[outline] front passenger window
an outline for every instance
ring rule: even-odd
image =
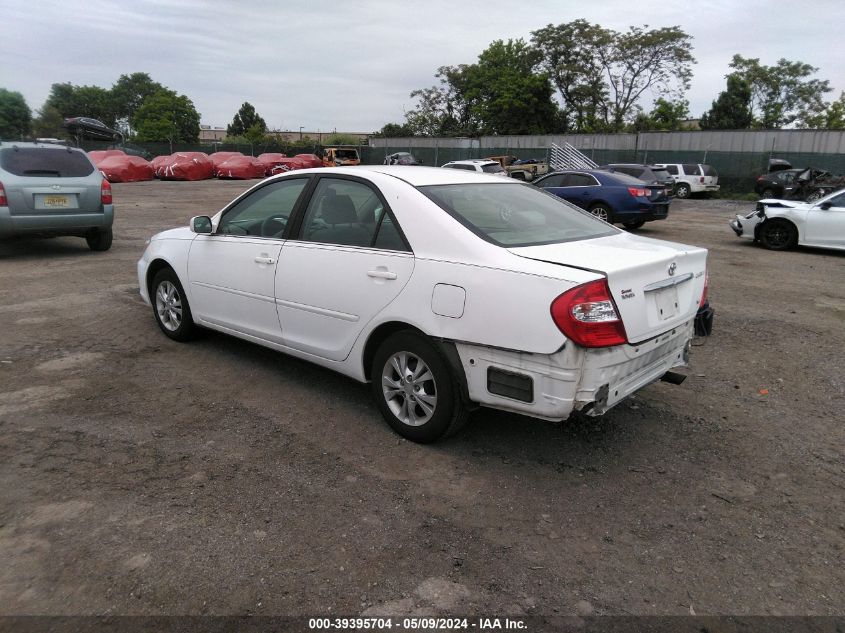
[[[304,178],[295,178],[276,181],[258,189],[240,201],[223,215],[217,230],[217,234],[273,238],[281,238],[287,225],[288,220],[308,180]]]

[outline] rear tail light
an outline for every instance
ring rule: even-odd
[[[764,176],[760,176],[757,178],[757,182],[761,182],[765,180]]]
[[[647,189],[634,187],[628,187],[628,191],[632,196],[637,197],[646,197],[649,195],[649,191]]]
[[[706,267],[705,271],[705,275],[704,286],[702,291],[702,295],[699,303],[699,307],[703,306],[707,303],[709,291],[709,271]]]
[[[556,325],[567,337],[580,346],[590,348],[608,347],[627,343],[627,336],[605,278],[580,285],[558,296],[551,305],[551,316]]]
[[[700,183],[704,183],[705,180],[703,176],[701,177],[700,178]]]
[[[0,207],[8,206],[8,204],[4,187],[1,181],[0,184]]]
[[[106,204],[113,204],[112,188],[108,180],[103,179],[101,186],[101,203],[105,205]]]

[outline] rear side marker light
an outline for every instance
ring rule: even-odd
[[[627,343],[627,337],[623,323],[611,295],[605,278],[580,285],[558,296],[551,305],[551,315],[554,322],[565,336],[580,346],[590,348],[610,347]]]
[[[104,179],[103,178],[101,186],[101,203],[105,205],[113,203],[112,189],[111,185],[108,180]]]
[[[1,181],[0,183],[0,207],[4,207],[9,205],[8,204],[4,187]]]

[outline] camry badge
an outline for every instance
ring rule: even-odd
[[[675,262],[674,262],[669,266],[668,271],[669,276],[673,276],[675,273],[677,266]]]
[[[56,190],[60,190],[61,188],[61,186],[59,185],[54,184],[53,186],[52,184],[52,189]]]

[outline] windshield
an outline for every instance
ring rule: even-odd
[[[336,149],[335,152],[335,157],[346,160],[355,160],[359,159],[357,150],[353,149]]]
[[[617,229],[572,205],[531,185],[491,184],[487,183],[479,184],[464,184],[436,185],[418,187],[421,192],[478,236],[497,245],[507,247],[528,246],[588,239],[615,234]]]

